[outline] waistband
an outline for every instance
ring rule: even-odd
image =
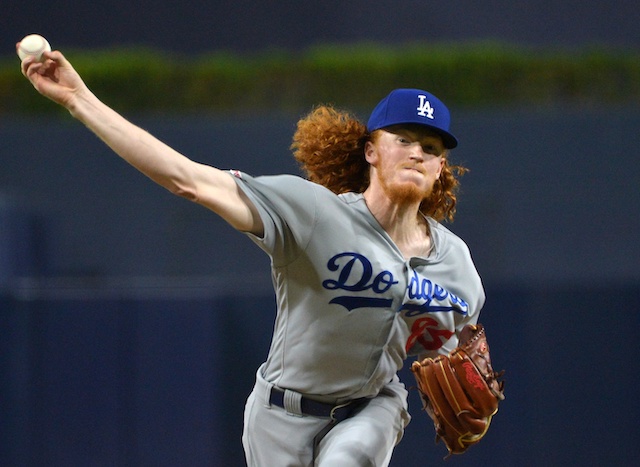
[[[258,371],[256,379],[255,390],[266,408],[273,405],[282,408],[291,415],[327,418],[337,422],[348,418],[351,414],[356,409],[369,399],[363,398],[351,400],[336,404],[320,402],[310,398],[298,392],[277,387],[272,383],[266,381]]]

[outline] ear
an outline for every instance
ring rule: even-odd
[[[446,163],[446,159],[444,156],[440,156],[441,158],[439,168],[436,174],[436,179],[439,179],[442,172]]]
[[[371,165],[372,165],[376,162],[377,158],[377,152],[375,146],[371,141],[367,141],[365,144],[364,151],[365,158],[367,162]]]

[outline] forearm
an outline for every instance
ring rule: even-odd
[[[85,90],[77,95],[73,101],[68,104],[67,108],[74,117],[83,123],[123,159],[157,183],[166,188],[173,193],[195,200],[197,193],[188,193],[194,190],[194,185],[190,175],[195,163],[162,142],[141,128],[133,124],[103,103],[89,91]]]

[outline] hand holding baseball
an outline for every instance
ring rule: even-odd
[[[34,39],[29,39],[33,34],[16,44],[16,50],[22,61],[21,66],[23,74],[42,95],[69,109],[72,105],[75,97],[82,91],[88,91],[80,76],[62,54],[58,51],[51,51],[47,41],[43,38],[47,45],[44,49],[34,47]]]

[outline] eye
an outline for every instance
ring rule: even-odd
[[[440,156],[443,152],[441,148],[435,145],[431,144],[427,144],[422,146],[424,152],[430,154],[438,156]]]
[[[402,144],[411,144],[411,141],[407,138],[403,136],[398,136],[397,141]]]

